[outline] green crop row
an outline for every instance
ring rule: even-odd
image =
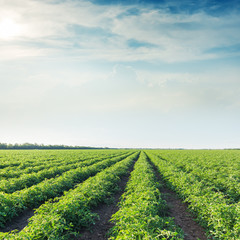
[[[147,154],[151,160],[156,166],[163,177],[166,181],[189,205],[188,207],[196,214],[198,220],[208,231],[209,235],[213,237],[213,239],[236,240],[240,240],[240,206],[239,202],[235,203],[231,203],[222,192],[214,191],[210,186],[206,186],[204,182],[200,181],[192,174],[185,172],[178,168],[172,162],[164,160],[158,157],[151,152],[147,150]]]
[[[58,160],[62,156],[64,152],[59,152],[51,150],[45,150],[41,151],[37,150],[0,150],[0,169],[9,168],[23,169],[26,167],[33,165],[33,166],[39,162],[43,162],[41,163]]]
[[[189,150],[187,151],[160,151],[160,157],[172,163],[181,170],[188,173],[193,175],[197,180],[202,182],[206,186],[211,187],[213,191],[217,191],[221,192],[228,198],[233,202],[238,202],[240,199],[240,155],[238,150],[238,155],[235,154],[235,151],[225,151],[221,150],[213,151],[200,150],[196,151]]]
[[[23,174],[23,175],[18,178],[5,179],[0,181],[0,191],[2,191],[6,193],[12,193],[19,190],[30,187],[34,185],[39,183],[45,179],[49,179],[61,174],[72,169],[74,169],[90,165],[94,163],[102,160],[107,157],[100,157],[96,158],[92,158],[90,161],[89,159],[84,161],[75,160],[74,163],[70,164],[64,162],[60,162],[61,166],[57,166],[51,167],[51,165],[47,168],[36,173]]]
[[[20,150],[19,156],[19,160],[20,164],[17,166],[9,166],[2,169],[0,169],[0,177],[5,179],[17,177],[21,176],[21,175],[33,172],[37,172],[46,168],[52,167],[54,166],[58,166],[64,163],[64,165],[65,165],[80,161],[93,158],[117,156],[122,154],[125,152],[107,152],[100,154],[96,151],[90,152],[75,151],[75,152],[71,151],[57,152],[56,156],[50,155],[54,152],[47,153],[43,152],[42,155],[39,155],[35,156],[33,152],[32,156],[31,160],[23,158],[22,152]]]
[[[54,200],[53,202],[47,202],[37,209],[34,216],[30,219],[30,223],[19,233],[0,233],[0,237],[1,237],[7,240],[18,239],[22,239],[26,240],[29,239],[33,240],[37,239],[46,240],[44,239],[55,240],[68,239],[75,235],[84,227],[91,225],[94,221],[96,217],[96,214],[91,212],[91,209],[107,199],[116,191],[121,177],[125,174],[139,154],[140,153],[134,153],[125,159],[106,169],[96,175],[96,176],[89,178],[83,183],[78,185],[75,189],[65,192],[64,196]]]
[[[166,208],[166,202],[161,198],[161,194],[159,191],[159,185],[158,183],[152,167],[148,161],[145,153],[141,152],[140,158],[136,163],[133,171],[127,184],[126,192],[123,195],[120,204],[120,209],[112,217],[112,221],[116,224],[111,230],[111,235],[110,239],[123,240],[130,240],[143,239],[147,240],[156,239],[183,239],[183,235],[182,230],[175,225],[172,218],[165,216]]]
[[[103,169],[110,166],[115,163],[123,159],[133,153],[128,153],[128,155],[107,159],[89,166],[75,169],[69,171],[65,173],[60,176],[53,179],[49,179],[42,182],[29,188],[18,191],[11,194],[0,192],[0,226],[4,226],[4,224],[15,216],[20,212],[27,208],[37,207],[43,202],[51,198],[58,196],[64,192],[72,188],[77,184],[101,171]],[[98,160],[90,160],[89,163],[93,163]]]

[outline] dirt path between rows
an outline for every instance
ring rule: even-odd
[[[196,240],[198,239],[203,240],[207,240],[206,234],[204,230],[198,223],[194,221],[194,218],[190,212],[188,212],[187,204],[182,202],[182,201],[175,192],[166,187],[166,185],[164,182],[155,165],[149,160],[150,163],[152,164],[153,168],[158,180],[162,185],[160,188],[160,191],[162,195],[162,197],[167,203],[169,210],[168,212],[170,217],[173,217],[176,225],[177,225],[183,230],[185,235],[184,240]]]
[[[187,204],[182,202],[179,198],[175,192],[166,187],[157,169],[154,164],[149,161],[152,165],[156,174],[157,178],[159,182],[163,183],[160,191],[164,200],[166,201],[169,208],[169,216],[174,218],[177,225],[184,230],[185,236],[184,240],[207,240],[206,234],[203,228],[199,224],[195,222],[193,217],[188,211]],[[128,174],[122,178],[119,184],[120,191],[115,194],[113,198],[113,202],[110,204],[102,204],[92,211],[99,215],[100,220],[96,221],[95,225],[90,230],[86,229],[81,232],[81,237],[72,239],[79,240],[105,240],[109,238],[106,235],[110,229],[115,225],[109,221],[114,213],[118,211],[118,205],[117,205],[120,200],[120,198],[124,191],[130,175],[130,173],[133,169],[134,164],[128,172]],[[28,219],[34,215],[34,211],[29,209],[22,212],[20,216],[16,217],[3,228],[0,228],[0,232],[7,232],[16,229],[20,231],[28,224]]]
[[[174,217],[175,224],[182,228],[185,234],[184,240],[194,240],[198,239],[203,240],[207,240],[206,234],[204,230],[198,223],[194,221],[194,217],[188,212],[187,204],[182,202],[179,198],[176,193],[169,189],[163,186],[160,190],[164,200],[166,201],[169,208],[169,215],[170,217]]]
[[[129,169],[129,170],[127,175],[122,177],[120,182],[119,185],[120,191],[116,192],[113,198],[113,202],[110,204],[103,204],[99,205],[96,209],[93,210],[93,212],[98,214],[99,216],[99,220],[97,220],[95,224],[90,230],[86,229],[81,232],[81,236],[77,238],[74,239],[79,240],[106,240],[108,239],[107,234],[110,229],[115,225],[109,221],[114,213],[115,213],[119,210],[118,205],[117,205],[120,200],[120,198],[124,192],[126,185],[128,181],[134,165]]]
[[[29,218],[31,218],[34,214],[34,210],[30,209],[28,209],[20,213],[20,215],[16,217],[9,222],[8,222],[4,228],[0,228],[0,232],[8,232],[13,230],[17,230],[21,231],[28,223]]]
[[[5,223],[5,227],[1,228],[0,226],[0,232],[9,232],[15,230],[21,231],[24,227],[28,225],[29,220],[34,214],[34,210],[32,209],[27,209],[22,212],[20,212],[18,216],[15,217],[9,221],[7,221],[6,225]],[[64,194],[62,193],[55,197],[60,197]],[[78,183],[79,184],[86,180],[88,179],[86,179]],[[41,205],[42,204],[39,204],[39,208]],[[95,173],[94,177],[96,175]]]

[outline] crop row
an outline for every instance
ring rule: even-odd
[[[15,169],[13,168],[20,169],[33,165],[40,163],[48,162],[57,160],[61,157],[63,152],[58,152],[50,150],[45,150],[41,151],[37,150],[0,150],[0,169],[9,168]]]
[[[213,191],[212,187],[206,186],[204,182],[200,180],[192,174],[183,171],[175,166],[174,163],[164,160],[158,157],[151,152],[147,150],[147,154],[151,160],[156,166],[159,170],[170,187],[172,187],[185,201],[189,203],[189,207],[197,216],[197,220],[207,229],[210,235],[216,239],[235,240],[239,239],[240,233],[240,206],[239,202],[233,203],[221,192],[217,191]]]
[[[64,165],[88,159],[102,157],[107,157],[119,155],[122,153],[120,152],[112,152],[114,153],[109,152],[104,154],[100,154],[97,152],[80,152],[64,151],[66,152],[61,152],[57,154],[55,156],[44,153],[38,158],[33,155],[33,159],[29,160],[25,160],[21,154],[21,152],[20,152],[19,157],[19,161],[17,161],[21,163],[17,166],[13,166],[11,165],[2,169],[0,169],[0,177],[5,179],[17,177],[21,176],[23,174],[27,174],[33,172],[37,172],[46,168],[48,168],[54,166],[58,166],[64,163]]]
[[[47,202],[37,209],[34,216],[30,219],[30,223],[19,233],[0,233],[0,237],[1,237],[7,240],[18,239],[32,239],[30,240],[39,239],[43,240],[46,239],[52,240],[69,239],[83,228],[92,224],[97,216],[96,214],[91,212],[91,209],[107,199],[116,191],[120,177],[124,175],[136,159],[139,154],[138,152],[131,155],[125,159],[106,169],[97,174],[96,176],[89,178],[81,184],[77,185],[75,189],[65,192],[64,196],[56,199],[52,202]]]
[[[69,170],[90,165],[94,163],[102,160],[107,157],[96,157],[98,158],[93,158],[90,160],[88,159],[80,161],[75,160],[72,164],[69,164],[69,162],[65,163],[66,162],[60,162],[61,166],[55,166],[51,167],[51,165],[47,168],[36,173],[34,173],[24,174],[17,178],[13,178],[1,180],[0,183],[0,191],[2,191],[6,193],[12,193],[18,190],[20,190],[24,188],[27,188],[31,186],[39,183],[45,179],[47,179],[52,178],[65,172]]]
[[[7,220],[10,220],[20,212],[27,208],[37,207],[43,202],[51,198],[58,196],[64,192],[72,188],[77,184],[83,181],[89,177],[94,175],[102,170],[123,159],[127,156],[125,154],[124,156],[116,157],[109,159],[104,160],[100,162],[93,164],[97,160],[88,161],[93,165],[75,169],[66,172],[60,176],[52,179],[45,180],[40,183],[29,188],[24,189],[20,191],[15,192],[11,194],[0,192],[0,225],[3,226]]]
[[[112,221],[116,224],[111,230],[111,239],[122,240],[149,239],[183,239],[183,235],[182,230],[175,226],[172,218],[165,216],[166,208],[166,202],[161,198],[161,194],[159,191],[159,185],[158,183],[152,167],[148,161],[145,153],[141,152],[140,158],[136,163],[130,177],[130,179],[127,185],[126,191],[123,195],[120,204],[120,209],[112,217]]]
[[[239,167],[240,160],[239,156],[234,158],[234,152],[222,151],[215,151],[207,152],[202,150],[200,151],[161,151],[161,157],[170,162],[183,171],[188,173],[192,175],[200,181],[204,183],[205,186],[211,187],[214,191],[218,191],[223,192],[223,194],[233,202],[238,202],[240,199],[240,165]],[[228,156],[228,158],[225,157]]]

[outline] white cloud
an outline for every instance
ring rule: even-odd
[[[94,5],[87,1],[67,1],[57,4],[50,4],[44,1],[23,0],[20,4],[16,2],[1,0],[0,4],[3,6],[0,10],[1,20],[7,19],[11,19],[20,26],[25,26],[28,30],[22,33],[22,37],[31,38],[58,37],[60,38],[71,37],[72,33],[68,30],[68,26],[76,24],[87,27],[102,27],[104,28],[110,25],[112,19],[113,19],[125,9],[121,7],[106,7]]]
[[[44,49],[31,47],[27,46],[15,45],[11,45],[5,44],[1,46],[0,47],[0,53],[1,51],[0,61],[2,60],[6,61],[18,59],[22,59],[28,57],[37,57],[46,56],[48,52]]]
[[[228,68],[216,71],[210,71],[202,73],[192,73],[188,72],[182,73],[160,72],[138,71],[137,74],[139,80],[144,83],[150,88],[149,92],[152,99],[151,106],[157,108],[162,105],[162,109],[173,110],[178,108],[187,109],[192,109],[196,107],[210,109],[236,109],[240,102],[240,80],[239,82],[240,71],[234,68]]]
[[[226,46],[239,43],[237,39],[240,37],[240,32],[237,31],[239,23],[238,15],[227,16],[220,18],[213,17],[202,13],[191,15],[177,14],[179,15],[168,14],[162,11],[153,11],[149,10],[138,16],[131,16],[115,20],[115,24],[113,28],[113,31],[123,36],[127,39],[133,38],[142,41],[151,43],[160,47],[153,50],[157,53],[154,59],[172,62],[177,61],[183,61],[205,59],[214,58],[218,57],[217,54],[206,54],[205,51],[210,48],[221,46]],[[149,56],[151,60],[151,50]]]
[[[3,141],[40,141],[54,144],[61,140],[66,145],[73,139],[75,144],[89,144],[123,146],[158,146],[161,138],[166,146],[179,146],[185,136],[192,145],[198,133],[203,136],[201,141],[205,144],[207,130],[213,135],[220,132],[227,132],[223,137],[212,137],[212,143],[225,137],[231,140],[237,133],[240,102],[240,73],[236,59],[219,59],[239,54],[239,50],[228,51],[228,47],[239,44],[240,34],[240,20],[237,14],[214,17],[202,12],[190,15],[181,13],[171,14],[165,9],[156,10],[140,5],[133,6],[110,5],[98,5],[85,1],[66,0],[62,1],[48,0],[0,0],[0,56],[0,85],[1,132]],[[133,7],[138,8],[138,14],[130,15],[128,10]],[[7,32],[6,27],[8,23],[12,30]],[[220,120],[222,124],[212,130]],[[209,114],[212,115],[212,123],[209,123]],[[226,123],[233,129],[228,130]],[[204,60],[196,62],[192,60]]]
[[[170,14],[163,10],[155,10],[148,8],[144,8],[140,5],[135,6],[141,11],[139,15],[121,15],[133,6],[113,5],[109,6],[95,5],[87,1],[66,1],[53,5],[53,1],[42,1],[24,0],[20,3],[15,1],[7,1],[1,0],[0,21],[4,21],[8,19],[21,29],[16,36],[9,41],[9,39],[0,39],[5,50],[1,55],[1,60],[14,58],[13,51],[10,50],[11,46],[18,46],[16,57],[39,56],[69,55],[77,57],[83,60],[87,60],[99,59],[113,61],[125,61],[148,60],[171,62],[178,62],[195,60],[212,59],[229,55],[240,54],[232,52],[231,53],[207,52],[209,48],[226,47],[239,43],[240,35],[238,28],[240,21],[238,15],[231,15],[219,17],[210,16],[204,13],[199,13],[191,15],[181,14]],[[130,48],[126,42],[131,39],[153,44],[157,47],[150,48],[146,47]],[[79,30],[73,31],[73,27],[78,25],[86,28],[84,33]],[[102,29],[102,32],[93,33],[95,29]],[[73,44],[79,44],[80,48],[76,48]]]

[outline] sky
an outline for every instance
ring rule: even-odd
[[[240,0],[221,1],[213,0],[207,1],[185,0],[181,1],[149,0],[0,0],[0,143],[21,143],[58,144],[83,146],[132,148],[240,148]]]

